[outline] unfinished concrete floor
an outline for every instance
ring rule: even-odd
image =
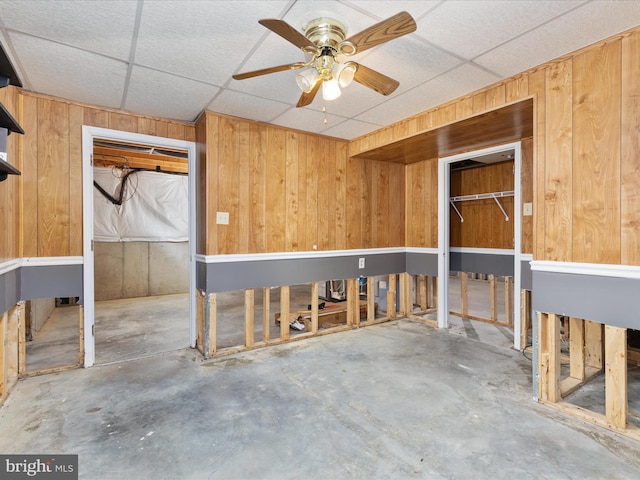
[[[205,361],[191,349],[119,363],[25,379],[20,381],[0,411],[0,451],[7,453],[79,453],[80,479],[326,479],[330,478],[379,479],[401,478],[496,479],[640,479],[640,444],[531,401],[531,363],[520,352],[487,344],[408,320],[401,320]],[[484,338],[483,329],[495,329],[495,325],[474,323],[478,338]]]
[[[189,295],[185,293],[159,296],[100,301],[95,303],[96,363],[101,364],[127,360],[189,347]],[[33,372],[70,365],[78,364],[79,346],[79,306],[66,306],[55,309],[36,337],[27,344],[27,372]]]

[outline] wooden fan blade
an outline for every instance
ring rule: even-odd
[[[279,35],[286,40],[300,48],[311,47],[315,50],[318,50],[315,44],[300,32],[286,22],[280,19],[260,19],[259,23],[270,30]]]
[[[358,53],[383,43],[415,31],[417,27],[415,21],[409,13],[403,11],[364,30],[354,35],[343,41],[340,45],[346,44],[344,49],[346,54]],[[348,47],[349,43],[355,45],[356,51],[352,53]]]
[[[386,96],[394,92],[399,85],[399,82],[387,76],[360,64],[356,64],[357,68],[354,78],[355,81],[367,87],[372,89],[381,94]]]
[[[241,80],[258,76],[282,71],[289,70],[297,69],[305,67],[307,64],[303,62],[298,62],[289,64],[271,67],[263,69],[232,75],[235,80]]]
[[[303,107],[311,104],[315,97],[322,83],[322,80],[317,80],[312,90],[308,93],[303,92],[296,105],[296,107]]]

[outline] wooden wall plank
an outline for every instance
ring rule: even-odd
[[[218,254],[229,254],[238,253],[238,246],[239,224],[238,213],[239,209],[238,202],[239,176],[238,162],[239,158],[239,141],[240,136],[239,129],[239,122],[226,117],[221,117],[219,121],[219,153],[217,193],[218,197],[218,211],[229,213],[229,225],[217,224],[218,238]]]
[[[149,135],[157,135],[157,126],[156,128],[157,123],[155,119],[153,119],[146,117],[138,117],[137,120],[138,123],[137,128],[137,133]]]
[[[484,111],[488,108],[486,102],[486,92],[482,91],[472,95],[472,105],[473,113],[479,113]]]
[[[297,209],[299,217],[297,220],[297,237],[296,241],[299,250],[305,251],[310,249],[306,240],[306,223],[304,220],[307,207],[307,203],[306,187],[307,177],[312,172],[308,169],[307,148],[309,135],[304,134],[300,134],[298,140],[297,165],[297,169],[298,177],[297,181],[298,185],[297,190]]]
[[[471,116],[473,113],[473,96],[468,96],[459,100],[456,104],[456,119],[462,119]]]
[[[486,90],[486,108],[489,109],[501,106],[505,103],[506,92],[506,88],[504,82]]]
[[[250,125],[250,133],[251,137],[250,148],[250,171],[248,183],[250,184],[249,229],[249,252],[266,252],[266,246],[266,155],[264,155],[268,144],[268,138],[266,129],[260,127],[255,123]]]
[[[250,123],[242,122],[239,125],[239,147],[238,170],[238,203],[237,207],[238,217],[238,228],[237,249],[238,253],[250,253],[249,247],[251,234],[250,213],[251,203],[250,181],[251,141]]]
[[[267,162],[269,167],[266,179],[266,231],[267,235],[266,242],[267,252],[280,252],[285,251],[285,232],[283,227],[285,224],[286,207],[285,200],[285,180],[286,160],[285,156],[286,136],[284,130],[277,128],[268,128],[268,139]]]
[[[571,261],[572,257],[572,130],[572,62],[567,60],[550,65],[546,72],[545,145],[546,149],[544,158],[554,160],[545,163],[545,192],[544,211],[537,212],[544,215],[545,249],[544,260]]]
[[[573,59],[573,162],[573,224],[572,228],[573,250],[572,260],[578,262],[620,264],[620,73],[620,42],[606,44],[602,48],[589,50]]]
[[[361,221],[363,209],[362,200],[361,201],[363,187],[361,183],[362,160],[350,158],[346,160],[346,224],[347,228],[346,234],[347,238],[346,243],[346,248],[350,249],[359,248],[362,244],[362,225]]]
[[[373,245],[373,222],[372,209],[373,201],[372,186],[373,164],[377,162],[361,161],[362,162],[361,177],[361,186],[362,190],[360,199],[361,201],[361,210],[362,214],[361,219],[362,244],[362,248],[371,248]]]
[[[180,124],[173,122],[169,122],[167,126],[167,137],[182,140],[186,140],[186,128],[184,124]]]
[[[69,107],[69,172],[69,232],[70,238],[69,251],[69,255],[75,256],[79,256],[83,255],[83,176],[82,153],[82,127],[84,120],[84,107],[71,104]]]
[[[545,170],[546,134],[545,136],[546,102],[546,71],[541,69],[529,75],[529,94],[534,96],[534,135],[533,168],[533,246],[534,259],[540,260],[545,258],[545,219],[544,215],[545,209],[545,181],[546,175]]]
[[[638,31],[622,39],[621,44],[622,63],[621,68],[621,116],[622,122],[621,131],[621,263],[627,265],[640,265],[640,154],[640,89],[640,33]]]
[[[196,254],[207,254],[207,215],[209,208],[207,201],[208,182],[207,161],[208,150],[206,145],[207,139],[207,116],[202,116],[196,124],[196,133],[197,137],[196,150],[196,218]],[[202,314],[204,317],[204,303],[202,303]]]
[[[422,247],[425,243],[425,231],[426,213],[425,204],[425,178],[426,162],[418,162],[406,166],[406,184],[407,186],[405,203],[406,207],[406,230],[407,246]]]
[[[387,218],[387,224],[386,233],[388,237],[386,241],[387,245],[392,246],[405,246],[405,238],[405,189],[404,166],[396,163],[389,163],[389,190],[388,194],[389,214]]]
[[[285,196],[285,206],[286,210],[285,217],[285,247],[286,251],[299,251],[298,242],[299,214],[298,167],[299,141],[299,135],[297,132],[287,132],[285,139],[285,188],[284,192]]]
[[[111,129],[137,133],[138,127],[138,118],[134,115],[129,114],[125,113],[119,113],[111,111],[109,113],[109,128]]]
[[[109,128],[109,115],[107,111],[98,109],[99,108],[84,107],[84,111],[83,120],[85,125],[97,127],[102,128]]]
[[[529,95],[529,91],[528,84],[529,76],[525,74],[514,78],[505,82],[505,99],[507,103],[513,102],[525,98]]]
[[[205,193],[206,197],[204,201],[206,205],[206,225],[205,229],[206,241],[206,254],[211,255],[218,253],[218,230],[216,222],[216,216],[218,209],[218,196],[219,176],[218,169],[219,159],[218,146],[220,141],[219,132],[219,117],[215,115],[206,113],[206,156],[205,160],[206,170],[206,184]]]
[[[533,163],[534,143],[533,138],[522,139],[521,146],[521,204],[519,210],[519,214],[521,214],[521,251],[525,253],[533,254],[533,215],[527,216],[522,215],[524,203],[533,203]]]
[[[346,193],[347,191],[347,147],[345,143],[341,142],[336,142],[335,149],[335,201],[335,239],[334,248],[338,250],[342,250],[347,248],[347,233],[348,229],[346,209],[349,198]]]
[[[38,116],[39,120],[38,141],[38,256],[62,256],[69,255],[70,248],[70,235],[69,226],[70,222],[69,203],[69,121],[68,104],[41,98],[38,101]]]
[[[23,249],[22,256],[27,257],[34,257],[38,255],[38,182],[39,175],[38,168],[38,101],[36,97],[30,96],[23,96],[23,117],[22,126],[25,131],[23,138],[22,188],[23,192]]]
[[[318,176],[310,172],[316,172],[321,169],[321,164],[320,139],[316,136],[310,136],[308,140],[307,149],[307,160],[306,165],[308,174],[306,178],[306,189],[305,187],[306,203],[305,227],[306,233],[306,250],[310,251],[318,248]]]
[[[431,232],[431,242],[426,247],[435,248],[438,246],[438,197],[439,193],[438,188],[438,158],[429,160],[431,185],[430,192],[432,192],[429,196],[430,204],[428,210],[430,213],[430,221],[427,225],[427,232]]]
[[[324,176],[325,180],[325,189],[319,190],[325,194],[319,196],[323,198],[320,218],[324,220],[319,226],[321,229],[321,234],[323,249],[331,250],[335,249],[336,238],[335,225],[337,204],[336,199],[336,183],[335,179],[336,159],[336,146],[334,141],[325,142],[325,156],[324,167],[326,171]]]

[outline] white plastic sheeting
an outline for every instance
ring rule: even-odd
[[[188,218],[188,176],[146,171],[138,171],[130,175],[126,183],[121,205],[115,205],[109,200],[94,186],[94,240],[104,242],[147,241],[179,242],[188,240],[189,231]],[[94,180],[107,192],[117,199],[124,174],[123,170],[97,167],[94,170]]]

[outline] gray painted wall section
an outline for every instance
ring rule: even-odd
[[[640,291],[640,280],[614,277],[533,271],[533,307],[537,311],[577,317],[615,326],[636,329],[640,329],[640,316],[638,315],[637,298]]]
[[[64,297],[82,297],[83,287],[83,265],[80,264],[76,265],[57,265],[35,266],[23,266],[21,270],[21,289],[20,296],[22,300],[29,300],[39,298]]]
[[[398,253],[291,259],[245,261],[212,263],[196,262],[196,287],[210,293],[248,288],[262,288],[298,284],[336,279],[356,278],[360,276],[371,276],[405,272],[415,275],[437,276],[438,258],[437,253],[425,253],[410,252]],[[507,255],[451,252],[451,270],[512,276],[514,271],[513,256]],[[522,261],[521,281],[523,289],[532,289],[532,279],[529,261]],[[366,269],[358,269],[358,259],[364,257]]]
[[[406,253],[391,253],[389,254],[379,254],[310,258],[209,263],[198,262],[196,268],[196,287],[210,293],[243,289],[248,288],[263,288],[286,285],[291,285],[335,279],[344,279],[397,273],[406,271]],[[358,265],[359,258],[365,258],[365,269],[359,269]]]
[[[21,272],[20,268],[15,269],[0,275],[0,314],[3,314],[15,305],[20,301],[20,282]]]
[[[406,255],[406,263],[407,273],[414,275],[418,275],[437,276],[438,272],[438,253],[420,253],[408,252]]]
[[[459,252],[450,252],[450,270],[454,271],[491,274],[503,276],[513,276],[514,272],[514,255],[487,254]]]
[[[521,261],[521,289],[528,290],[533,290],[533,285],[532,272],[531,268],[530,261],[526,260],[527,261]]]

